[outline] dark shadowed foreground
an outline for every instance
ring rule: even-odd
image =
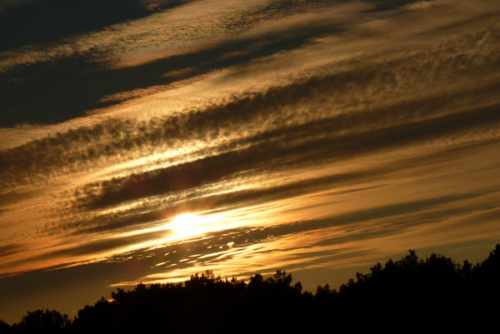
[[[327,285],[317,287],[317,293],[303,292],[300,282],[292,284],[292,275],[280,270],[266,280],[261,274],[254,274],[247,283],[236,278],[222,279],[211,272],[193,275],[185,283],[167,284],[138,285],[131,292],[120,289],[112,293],[112,300],[102,298],[92,305],[79,310],[76,318],[72,320],[56,311],[42,310],[27,313],[20,322],[12,326],[0,321],[0,333],[219,333],[279,333],[316,330],[355,329],[369,329],[382,325],[389,331],[405,331],[411,328],[432,329],[477,329],[484,325],[493,324],[500,309],[498,302],[500,295],[500,243],[485,261],[474,266],[466,260],[463,264],[457,264],[450,258],[434,254],[421,261],[413,250],[399,261],[390,260],[383,266],[378,262],[368,274],[358,274],[338,290],[332,289]]]

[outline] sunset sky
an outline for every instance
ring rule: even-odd
[[[217,275],[246,279],[256,272],[266,275],[285,269],[310,292],[324,282],[336,287],[378,262],[400,258],[413,248],[421,258],[434,252],[475,263],[485,258],[500,240],[500,5],[499,0],[343,0],[0,0],[0,319],[17,323],[29,309],[56,309],[73,317],[77,310],[120,287],[128,289],[139,283],[184,282],[191,274],[211,270]]]

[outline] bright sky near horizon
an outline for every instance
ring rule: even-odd
[[[73,0],[0,1],[0,297],[0,319],[16,323],[28,310],[54,308],[69,314],[116,289],[142,283],[183,281],[194,273],[212,269],[216,275],[245,278],[254,273],[271,274],[277,269],[286,270],[311,291],[322,282],[337,286],[378,261],[401,257],[411,248],[421,255],[437,252],[456,259],[483,260],[500,238],[500,2],[492,0],[375,1],[303,0]]]

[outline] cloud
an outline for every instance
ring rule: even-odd
[[[159,221],[166,219],[186,210],[195,212],[208,210],[227,211],[274,202],[330,190],[339,195],[371,189],[383,188],[382,182],[396,178],[415,177],[423,170],[437,169],[449,165],[448,161],[467,161],[470,153],[478,150],[474,145],[436,152],[432,155],[427,154],[376,165],[369,168],[361,168],[351,164],[351,172],[330,173],[326,176],[314,177],[302,171],[304,179],[296,175],[295,179],[289,179],[294,169],[273,174],[267,169],[266,175],[272,175],[273,181],[257,186],[254,180],[245,190],[233,189],[230,182],[226,185],[222,184],[224,191],[220,193],[213,193],[212,187],[181,191],[177,189],[169,193],[162,185],[169,186],[160,178],[155,178],[161,174],[157,174],[147,183],[159,185],[155,188],[161,196],[147,200],[140,200],[141,205],[134,209],[130,208],[122,212],[115,212],[92,218],[94,222],[101,222],[97,225],[85,223],[74,224],[80,227],[77,233],[82,234],[118,230],[134,226],[147,225],[148,221]],[[101,193],[101,198],[94,196],[89,198],[96,207],[112,202],[126,199],[130,200],[153,195],[128,192],[124,193],[117,180],[117,184],[103,186],[106,190]],[[460,199],[462,195],[450,195],[445,190],[442,200],[449,197]],[[399,204],[391,207],[385,211],[394,213]],[[245,181],[250,182],[251,178],[247,175]],[[427,177],[431,176],[433,172],[427,171]],[[138,187],[144,190],[148,188],[144,186]],[[310,165],[318,165],[319,161]]]
[[[94,0],[78,0],[74,1],[54,0],[35,0],[31,1],[23,1],[15,6],[8,2],[0,5],[4,9],[0,13],[0,38],[2,42],[0,52],[33,44],[42,44],[51,43],[63,39],[101,29],[114,24],[147,16],[159,9],[167,9],[187,3],[186,0],[152,1],[148,4],[140,0],[127,0],[123,1],[109,0],[100,1]]]
[[[117,157],[133,148],[142,148],[145,155],[164,146],[175,147],[187,140],[200,140],[206,142],[216,139],[228,140],[244,126],[250,138],[241,138],[241,145],[267,140],[271,142],[258,145],[274,145],[275,140],[291,140],[290,136],[309,138],[310,134],[344,132],[362,132],[365,127],[379,130],[398,122],[410,122],[413,116],[415,121],[466,108],[472,103],[478,103],[478,95],[482,99],[481,103],[485,105],[497,102],[494,94],[499,84],[486,82],[477,88],[447,92],[446,99],[438,92],[427,97],[405,100],[397,95],[391,105],[375,101],[369,106],[370,96],[383,95],[400,88],[404,83],[396,83],[395,78],[401,75],[395,70],[379,70],[368,67],[298,81],[284,86],[271,88],[264,92],[236,98],[230,102],[175,114],[164,119],[154,118],[148,121],[112,120],[56,134],[1,153],[5,162],[3,170],[10,174],[9,183],[25,176],[28,170],[31,178],[38,173],[45,175],[53,173],[61,166],[73,166],[97,160],[102,157]],[[445,130],[445,124],[441,122],[436,131]],[[486,113],[490,119],[484,121],[493,121],[496,115]],[[351,109],[357,113],[344,112],[339,114],[340,110]],[[426,120],[425,126],[438,122]],[[450,116],[442,120],[468,116]],[[379,87],[376,91],[369,92],[374,86]],[[325,108],[330,102],[333,107]],[[260,127],[263,121],[266,128]],[[360,105],[365,111],[359,111]],[[481,118],[470,122],[479,122]],[[308,112],[316,109],[315,113]],[[298,113],[294,111],[303,109]]]
[[[5,103],[5,107],[20,105],[29,113],[12,115],[10,125],[25,117],[36,122],[73,120],[41,128],[32,141],[29,136],[0,150],[0,200],[5,240],[21,238],[47,245],[45,250],[27,245],[32,252],[11,253],[6,272],[16,254],[26,259],[51,254],[44,264],[68,261],[80,261],[127,246],[133,248],[155,237],[146,230],[162,225],[184,210],[234,214],[255,208],[259,214],[273,216],[272,210],[279,210],[287,219],[293,215],[329,216],[333,222],[375,219],[393,219],[395,215],[421,218],[440,205],[451,205],[470,195],[472,200],[486,184],[487,175],[498,170],[497,159],[490,154],[498,147],[499,75],[494,69],[499,62],[497,47],[500,35],[495,19],[496,5],[481,1],[474,10],[456,8],[458,3],[446,1],[419,3],[397,10],[359,14],[359,7],[350,14],[355,19],[329,25],[311,23],[320,14],[316,7],[304,16],[297,14],[306,3],[294,7],[278,1],[267,5],[237,5],[238,16],[230,20],[232,9],[214,18],[214,22],[193,22],[188,29],[215,28],[218,41],[200,41],[194,49],[177,56],[113,68],[101,60],[111,57],[127,42],[117,42],[121,36],[145,36],[130,41],[122,60],[131,59],[136,47],[141,55],[159,51],[140,48],[149,42],[162,40],[166,34],[160,22],[176,13],[189,18],[206,15],[207,2],[201,1],[115,26],[112,30],[81,36],[77,49],[54,56],[47,51],[47,59],[3,72],[13,98]],[[126,91],[140,98],[97,112],[82,114],[83,110],[93,109],[103,98]],[[281,235],[314,231],[321,227],[313,223],[274,230]],[[282,264],[300,266],[300,251],[289,250]],[[170,81],[197,77],[163,92],[158,88]],[[109,238],[113,233],[138,232],[138,237]],[[320,265],[324,255],[315,254],[309,265]],[[246,252],[236,243],[229,258]],[[92,46],[85,41],[94,35],[97,47],[85,54]],[[432,25],[417,19],[432,13]],[[228,39],[223,27],[240,36]],[[433,197],[422,199],[421,193],[432,190]],[[157,87],[154,93],[140,94],[151,86]],[[269,250],[272,259],[279,259],[278,252]],[[440,15],[453,7],[450,17]],[[222,222],[220,229],[236,224]],[[396,225],[383,225],[391,232]],[[74,238],[81,238],[81,244],[73,244]],[[451,187],[436,191],[438,185]],[[337,249],[330,244],[324,251]],[[36,117],[29,114],[43,109]],[[57,94],[61,101],[51,102]]]
[[[402,14],[379,18],[368,15],[360,22],[360,9],[352,4],[334,6],[332,13],[354,7],[352,27],[336,17],[326,25],[319,12],[311,11],[307,24],[298,24],[299,30],[277,19],[282,15],[288,16],[304,7],[327,6],[333,3],[315,3],[297,2],[292,6],[285,2],[277,2],[266,6],[244,6],[237,9],[243,12],[235,16],[233,11],[227,11],[228,16],[242,21],[244,17],[256,17],[256,22],[265,27],[264,22],[273,22],[284,27],[282,31],[264,30],[254,35],[223,38],[200,49],[184,51],[177,55],[170,52],[150,51],[159,54],[155,61],[127,68],[109,68],[116,60],[117,54],[122,56],[128,53],[120,47],[133,45],[132,41],[122,42],[137,36],[150,36],[157,43],[161,29],[180,31],[176,24],[165,26],[165,20],[158,18],[134,21],[133,28],[127,25],[93,36],[86,37],[89,41],[83,40],[57,46],[52,51],[42,48],[41,56],[29,64],[4,70],[3,77],[5,97],[1,124],[8,127],[21,122],[44,123],[53,123],[82,116],[85,111],[108,106],[114,102],[108,98],[126,92],[148,92],[148,87],[156,87],[184,79],[185,75],[163,77],[159,74],[189,69],[189,76],[194,77],[214,70],[245,63],[253,59],[261,59],[285,50],[299,49],[295,63],[292,56],[277,59],[281,64],[313,64],[324,61],[337,53],[353,52],[349,56],[358,67],[360,62],[387,69],[386,81],[378,84],[374,81],[369,90],[364,86],[365,93],[355,96],[362,103],[371,104],[369,97],[392,91],[396,95],[405,95],[415,93],[407,90],[419,88],[423,83],[449,86],[452,79],[455,83],[464,78],[461,69],[474,70],[476,75],[468,80],[491,74],[480,70],[499,60],[491,46],[498,42],[498,36],[484,26],[491,25],[495,18],[493,11],[482,2],[469,11],[454,11],[451,17],[439,17],[426,6],[414,6]],[[436,17],[432,25],[421,25],[419,20],[406,19],[429,13]],[[410,46],[401,47],[402,43],[386,43],[388,35],[395,39],[413,36]],[[453,8],[452,4],[441,1],[432,5],[432,10],[438,12]],[[314,41],[322,51],[323,55],[307,53],[308,49],[315,50],[304,46]],[[448,34],[446,43],[436,42],[436,35]],[[24,57],[20,54],[6,57],[15,62]],[[224,24],[222,19],[213,23],[199,23],[219,26]],[[24,99],[23,94],[34,93],[36,98]],[[333,40],[317,43],[325,36],[332,36]],[[415,76],[419,77],[418,82],[404,79]],[[276,65],[270,60],[263,70]],[[187,15],[185,7],[181,6],[178,12]],[[193,5],[192,9],[207,9],[201,5]],[[259,66],[254,66],[250,69],[254,74],[259,70]],[[173,14],[168,12],[164,18],[168,21]],[[262,13],[265,19],[259,19],[255,12]],[[468,51],[456,53],[457,48]],[[156,33],[151,33],[153,22]],[[116,42],[123,46],[114,48]],[[362,80],[364,73],[357,73]],[[357,49],[353,50],[353,38]],[[383,87],[385,92],[376,91]],[[363,47],[361,41],[368,45]],[[34,59],[38,56],[27,56]],[[130,30],[127,35],[120,36]]]
[[[367,155],[382,150],[388,150],[433,140],[452,138],[451,135],[481,131],[500,121],[497,111],[498,105],[413,122],[408,116],[403,123],[390,126],[383,117],[383,112],[374,113],[378,119],[370,118],[371,114],[342,117],[335,117],[292,127],[281,128],[258,135],[249,140],[250,146],[232,151],[219,153],[185,163],[177,164],[169,167],[92,184],[78,191],[79,201],[92,207],[102,207],[136,199],[162,194],[174,193],[209,183],[213,183],[239,176],[242,173],[251,173],[255,170],[260,172],[271,173],[277,170],[291,170],[313,165],[320,165],[351,158],[361,154]],[[402,105],[394,109],[406,109],[408,115],[413,106]],[[388,117],[394,114],[393,109],[386,110]],[[369,125],[373,126],[373,130],[361,131]],[[457,144],[464,140],[458,137],[452,141],[458,140]],[[429,108],[430,103],[426,102],[422,104]],[[338,133],[347,132],[344,136]]]
[[[0,247],[0,258],[10,255],[15,254],[19,252],[26,247],[21,244],[7,244],[5,245]]]
[[[309,220],[276,226],[228,230],[218,236],[214,235],[207,239],[195,240],[183,249],[178,245],[155,249],[153,257],[154,261],[162,261],[166,264],[153,268],[150,274],[128,282],[117,282],[112,286],[135,285],[139,281],[150,283],[183,280],[193,273],[210,269],[224,276],[238,276],[280,268],[293,271],[317,268],[329,268],[329,270],[370,265],[379,260],[405,252],[410,244],[420,250],[431,247],[435,249],[454,242],[463,243],[482,240],[488,233],[498,234],[495,216],[498,210],[494,206],[480,205],[480,209],[471,204],[481,202],[484,195],[498,198],[498,190],[487,193],[479,193],[428,199],[411,203],[395,204],[396,212],[390,207],[382,207],[330,217],[319,220]],[[430,210],[439,213],[431,219],[424,221],[408,219],[418,213],[424,214]],[[196,254],[187,265],[178,260],[188,258],[190,254]],[[183,250],[181,255],[171,257],[172,250]],[[449,237],[450,232],[462,236],[454,241]],[[486,230],[478,229],[476,224],[480,224]],[[171,266],[177,262],[179,266]],[[455,210],[451,215],[450,209]]]
[[[192,78],[215,70],[238,64],[247,62],[253,59],[268,56],[280,51],[297,48],[324,34],[330,34],[336,30],[332,27],[335,23],[328,27],[311,25],[302,29],[300,33],[283,31],[229,39],[224,38],[216,42],[210,42],[204,46],[199,42],[200,46],[177,54],[166,54],[167,51],[154,51],[124,59],[119,59],[115,51],[108,45],[98,45],[86,47],[77,45],[62,46],[52,52],[47,52],[39,57],[27,56],[34,59],[25,64],[13,65],[4,69],[0,75],[5,83],[1,88],[5,91],[4,112],[0,125],[10,126],[24,122],[39,123],[53,123],[75,118],[82,115],[86,111],[110,106],[115,102],[112,96],[134,96],[133,91],[148,95],[148,89],[155,91],[152,87],[159,86],[166,90],[166,85],[188,78]],[[21,99],[28,91],[37,95],[38,99]],[[18,61],[22,56],[12,58],[13,62]],[[32,110],[40,110],[35,115]]]

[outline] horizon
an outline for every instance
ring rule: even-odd
[[[235,276],[223,278],[210,270],[200,273],[193,274],[187,279],[182,282],[153,283],[148,286],[140,282],[132,289],[125,289],[117,288],[111,292],[111,298],[102,297],[98,300],[83,306],[71,317],[57,310],[41,309],[26,311],[25,316],[38,312],[52,312],[66,318],[65,324],[73,322],[82,315],[79,313],[93,307],[95,310],[103,300],[108,304],[117,303],[121,307],[126,309],[120,302],[128,302],[124,295],[138,293],[143,298],[141,291],[175,290],[179,288],[184,292],[189,290],[191,286],[204,282],[199,287],[211,290],[214,286],[206,283],[221,284],[229,284],[238,291],[242,285],[248,291],[241,295],[237,293],[241,299],[248,295],[252,295],[250,284],[269,284],[267,288],[278,287],[274,284],[284,284],[287,288],[288,293],[293,292],[298,295],[325,298],[325,294],[331,297],[335,295],[342,295],[345,301],[356,303],[356,298],[369,298],[370,293],[361,289],[361,293],[357,297],[355,292],[361,286],[380,292],[384,291],[391,295],[385,289],[389,286],[393,287],[393,293],[400,294],[401,283],[408,283],[407,279],[415,283],[415,279],[419,280],[420,287],[413,287],[409,284],[403,293],[425,293],[426,297],[421,296],[420,302],[434,296],[446,286],[444,295],[464,289],[469,291],[466,298],[470,298],[476,302],[483,301],[484,305],[471,306],[470,311],[476,307],[488,308],[487,298],[493,296],[479,293],[475,290],[479,288],[495,290],[495,277],[498,273],[498,259],[500,248],[500,244],[497,244],[485,259],[476,263],[472,263],[466,260],[461,263],[443,255],[434,253],[424,258],[420,257],[415,250],[410,249],[409,253],[397,260],[389,259],[383,264],[379,262],[370,267],[368,272],[356,273],[356,279],[350,278],[338,287],[331,287],[328,283],[315,285],[316,291],[311,291],[303,287],[301,282],[293,279],[292,274],[278,269],[271,275],[252,274],[248,279],[241,279]],[[22,321],[10,324],[0,318],[0,322],[10,326],[19,325]],[[454,265],[453,271],[454,279],[450,279],[450,264]],[[389,299],[384,301],[387,307],[395,303]],[[34,321],[31,325],[38,326],[39,322]],[[121,301],[115,299],[116,295],[121,296]],[[88,322],[88,318],[84,316],[83,323]],[[446,302],[453,304],[453,297]],[[455,298],[464,298],[459,293]],[[259,297],[270,297],[265,293]],[[415,301],[409,301],[408,306]],[[465,305],[461,305],[462,312]],[[133,298],[127,300],[134,302]]]
[[[0,1],[0,200],[0,318],[11,324],[33,309],[56,309],[73,317],[75,311],[122,286],[184,281],[193,274],[211,270],[222,277],[247,277],[258,272],[267,276],[279,269],[292,274],[309,292],[325,282],[334,288],[376,263],[400,258],[413,248],[421,258],[437,252],[457,262],[483,260],[500,240],[500,95],[500,51],[500,3],[488,0],[375,1],[297,0],[119,0],[99,1],[28,0],[19,2]]]

